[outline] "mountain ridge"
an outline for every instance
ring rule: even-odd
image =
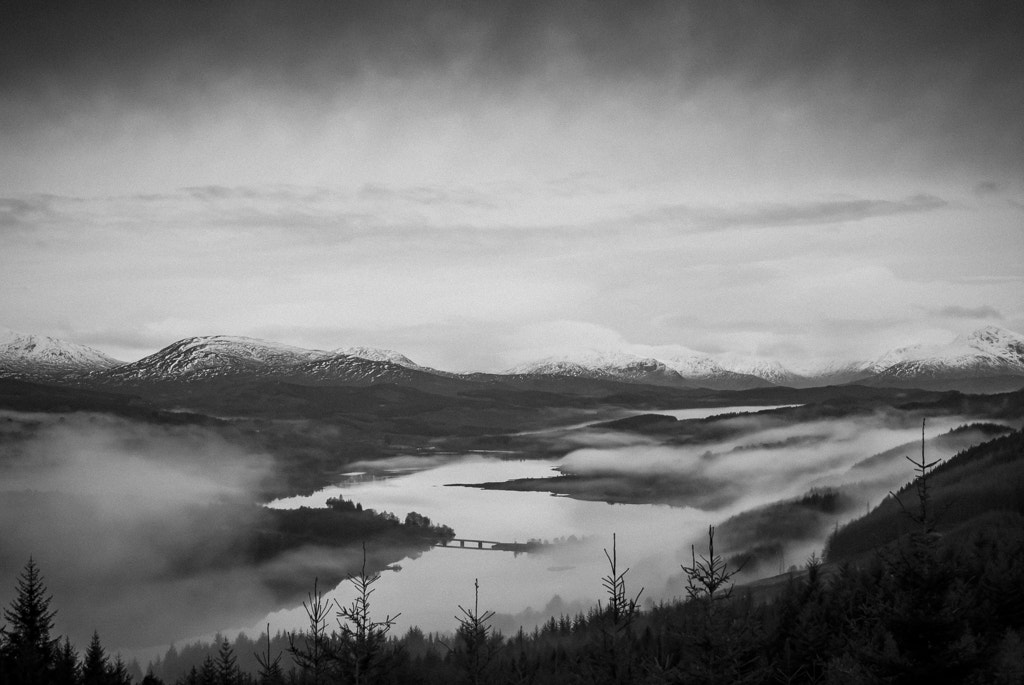
[[[515,366],[500,374],[456,373],[421,366],[395,350],[359,346],[341,347],[330,350],[310,349],[243,336],[218,335],[183,338],[137,361],[124,363],[92,348],[60,339],[0,329],[0,376],[52,382],[98,383],[108,385],[154,382],[184,383],[222,379],[276,379],[302,383],[438,385],[443,380],[474,383],[506,379],[520,383],[533,378],[607,381],[688,389],[739,390],[778,386],[801,388],[857,383],[875,386],[920,387],[928,389],[997,392],[1024,387],[1024,335],[991,325],[959,336],[945,345],[914,345],[895,348],[869,361],[835,362],[797,372],[776,361],[715,357],[694,351],[660,358],[621,351],[584,350]]]

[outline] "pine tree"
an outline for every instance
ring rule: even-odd
[[[218,685],[238,685],[241,679],[237,661],[229,641],[225,636],[220,644],[217,661]]]
[[[691,545],[691,566],[680,565],[687,578],[688,607],[696,616],[692,629],[687,631],[687,639],[691,644],[692,657],[683,663],[684,681],[689,682],[734,684],[757,679],[749,612],[727,602],[732,597],[732,580],[743,568],[729,569],[727,563],[714,551],[714,526],[708,526],[708,554],[698,557]]]
[[[495,635],[489,622],[494,615],[493,611],[479,612],[479,584],[477,579],[474,579],[474,603],[472,611],[458,605],[463,617],[456,617],[459,624],[456,634],[458,644],[453,654],[464,670],[470,683],[476,685],[485,681],[488,668],[496,655],[496,651],[500,643],[500,637]]]
[[[98,632],[94,632],[83,660],[81,678],[82,685],[108,685],[109,681],[108,675],[109,669],[108,660],[99,638]]]
[[[113,664],[111,664],[108,670],[108,683],[111,685],[132,685],[132,679],[128,671],[128,669],[119,653],[115,659]]]
[[[387,644],[387,635],[398,617],[388,615],[381,621],[373,620],[370,609],[370,597],[374,591],[373,585],[382,578],[379,573],[366,572],[366,545],[362,544],[362,565],[359,575],[349,575],[348,580],[356,590],[357,596],[349,606],[344,606],[335,600],[340,631],[337,654],[343,674],[352,683],[359,684],[373,682],[393,665],[393,659]]]
[[[9,608],[3,611],[5,625],[0,643],[0,658],[3,662],[1,673],[14,685],[42,685],[51,681],[55,666],[58,640],[50,637],[56,612],[49,609],[51,601],[39,570],[31,557],[19,578],[16,597]]]
[[[218,685],[218,674],[216,665],[211,657],[207,656],[204,660],[199,675],[199,681],[201,685]]]
[[[337,658],[334,636],[327,631],[327,620],[331,604],[325,600],[323,594],[318,587],[318,579],[314,578],[314,591],[308,594],[308,602],[302,602],[309,622],[309,630],[301,635],[302,640],[300,645],[299,638],[300,634],[288,633],[288,652],[302,673],[303,681],[318,685],[322,685],[328,681],[330,672],[336,664]]]
[[[587,654],[587,674],[595,681],[613,683],[627,683],[637,680],[635,638],[632,627],[639,614],[639,599],[643,592],[643,587],[631,598],[627,592],[625,578],[630,568],[620,571],[617,559],[617,536],[613,533],[612,552],[603,549],[609,568],[609,573],[601,579],[607,598],[607,606],[603,608],[598,604],[598,630]],[[565,635],[571,632],[571,622],[566,618],[564,624],[560,629]]]
[[[55,662],[54,679],[55,685],[78,685],[80,674],[80,667],[78,661],[78,655],[76,651],[72,646],[69,640],[65,637],[60,648],[57,652]]]
[[[266,639],[267,644],[265,653],[254,653],[259,667],[258,672],[258,682],[262,685],[280,685],[284,680],[284,674],[280,664],[282,655],[279,651],[276,656],[272,656],[271,648],[270,625],[268,622],[267,626]]]

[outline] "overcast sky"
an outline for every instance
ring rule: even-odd
[[[1011,2],[598,3],[270,3],[5,3],[0,16],[0,327],[67,338],[130,361],[192,334],[248,335],[314,348],[368,345],[397,349],[421,363],[454,370],[493,370],[579,346],[667,354],[679,348],[770,357],[796,365],[821,357],[870,358],[897,344],[940,341],[989,323],[1024,332],[1024,4]]]

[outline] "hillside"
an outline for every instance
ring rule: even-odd
[[[1024,432],[1018,430],[1010,434],[990,440],[964,450],[933,468],[927,478],[930,500],[930,520],[939,534],[945,537],[958,538],[991,525],[1005,514],[1024,515]],[[918,512],[918,502],[914,483],[909,482],[866,515],[838,529],[829,539],[827,557],[830,563],[860,559],[907,534],[922,529],[908,514]],[[908,473],[912,467],[907,463]]]

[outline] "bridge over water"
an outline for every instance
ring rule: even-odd
[[[525,543],[511,542],[503,542],[488,540],[456,538],[436,543],[434,546],[455,549],[464,549],[484,551],[512,552],[516,554],[534,552],[545,546],[542,542],[529,542]]]

